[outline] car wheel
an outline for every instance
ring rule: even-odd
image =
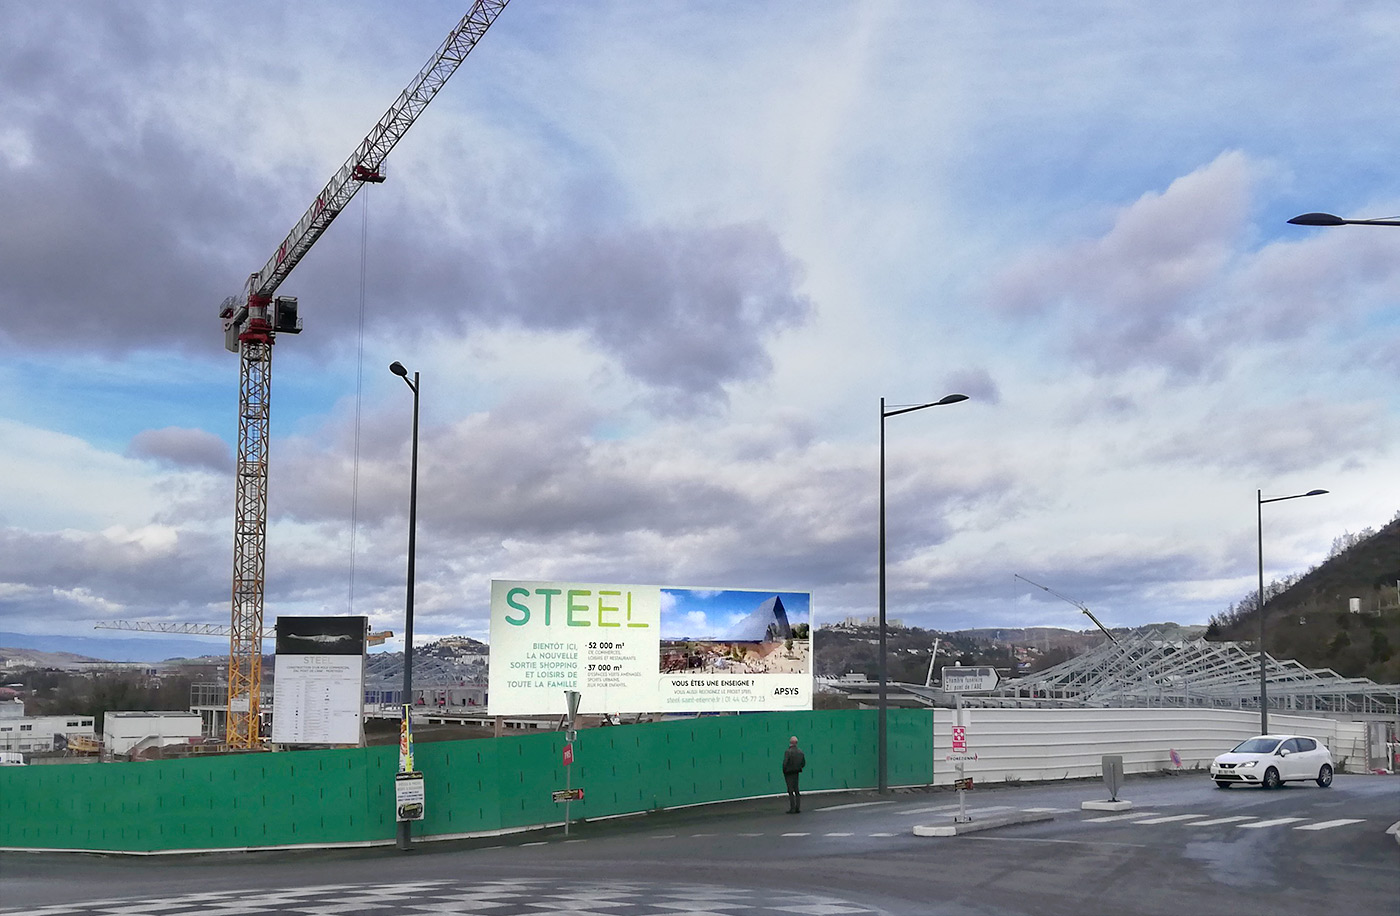
[[[1227,781],[1220,781],[1216,781],[1217,788],[1222,789],[1230,789],[1231,783]]]
[[[1316,782],[1319,787],[1326,788],[1331,785],[1333,778],[1333,770],[1332,766],[1328,764],[1324,764],[1321,768],[1317,777]]]
[[[1264,789],[1277,789],[1282,783],[1278,770],[1270,766],[1263,775],[1262,785]]]

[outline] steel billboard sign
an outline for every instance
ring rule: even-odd
[[[810,593],[772,590],[675,588],[658,586],[509,580],[492,582],[489,682],[489,707],[493,715],[533,715],[562,713],[561,691],[580,691],[584,713],[793,710],[811,709],[812,666]]]

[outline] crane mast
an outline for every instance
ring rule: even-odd
[[[364,184],[384,181],[381,166],[390,152],[500,14],[510,0],[476,0],[463,18],[323,189],[262,269],[250,276],[241,295],[227,298],[221,306],[226,348],[240,355],[239,424],[237,456],[226,746],[241,749],[258,747],[266,542],[268,459],[272,349],[277,332],[300,333],[301,325],[295,298],[273,296],[276,290]]]

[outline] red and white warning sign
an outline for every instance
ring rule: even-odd
[[[966,737],[966,726],[952,726],[952,750],[955,752],[964,752],[967,750]]]

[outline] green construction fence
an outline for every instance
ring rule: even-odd
[[[394,787],[397,746],[367,748],[246,754],[142,762],[0,768],[0,848],[39,850],[85,850],[134,853],[393,842],[396,833]],[[592,818],[785,793],[779,765],[789,735],[797,735],[807,756],[803,791],[875,788],[877,781],[877,714],[873,709],[714,716],[580,731],[576,743],[571,785],[585,789],[584,800],[571,803],[572,818]],[[421,743],[415,746],[415,766],[425,775],[425,818],[412,826],[415,838],[464,836],[534,827],[562,821],[562,807],[550,794],[565,787],[562,732],[545,732],[498,738]],[[932,781],[932,722],[929,710],[888,710],[889,784],[922,785]]]

